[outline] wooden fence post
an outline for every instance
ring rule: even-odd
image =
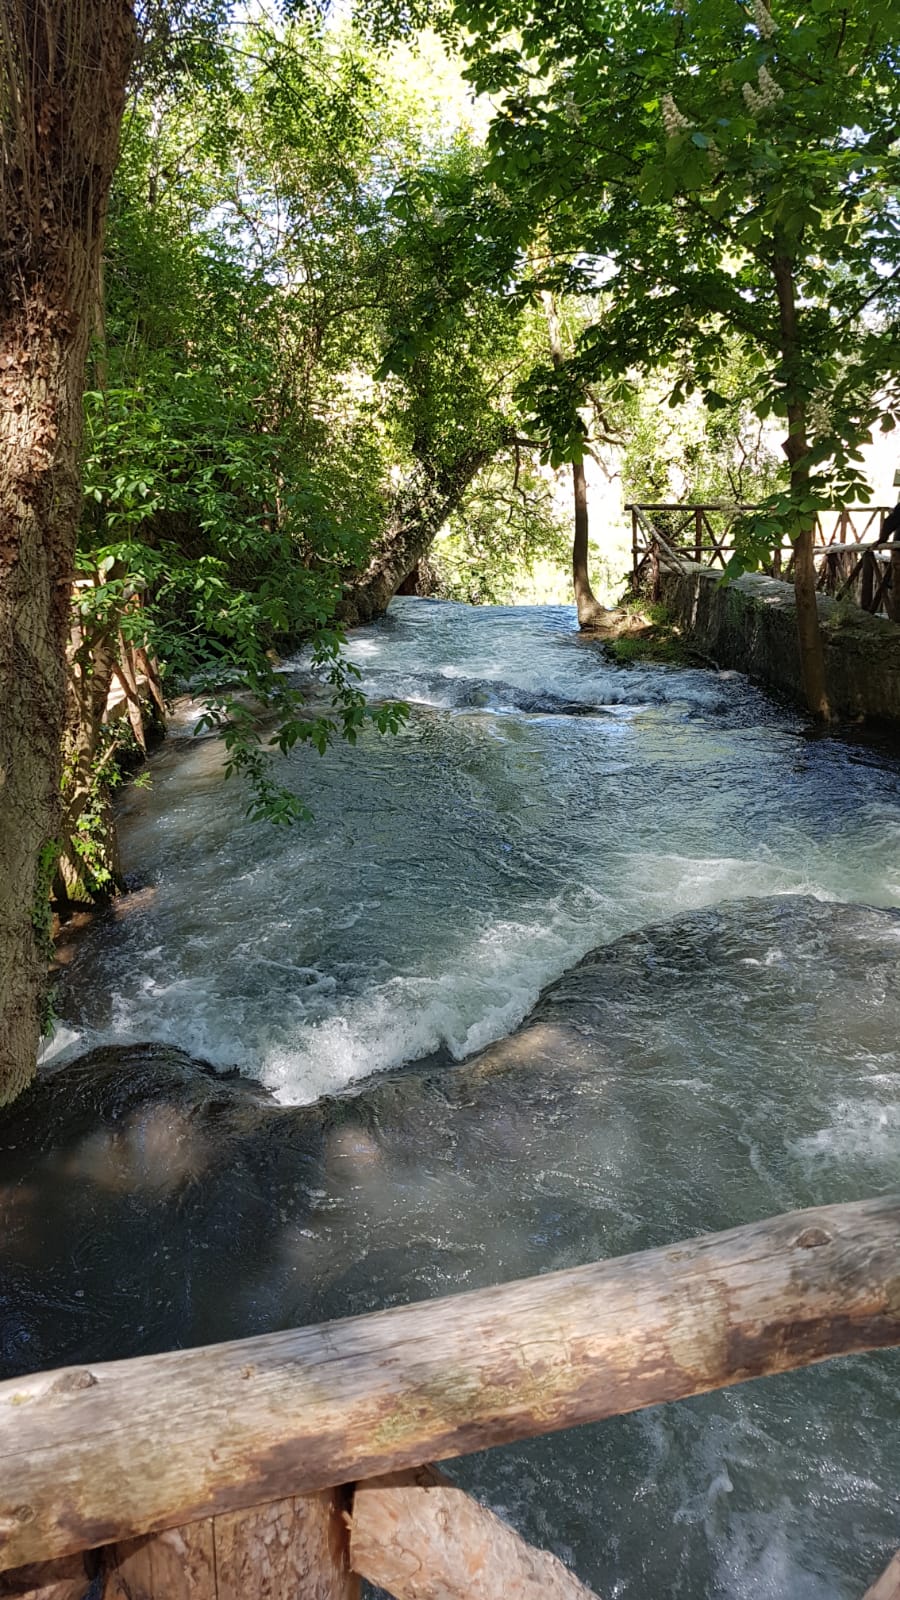
[[[233,1512],[109,1547],[104,1553],[105,1579],[102,1600],[359,1600],[359,1580],[350,1571],[342,1491],[327,1490],[313,1495],[283,1499],[243,1511]]]

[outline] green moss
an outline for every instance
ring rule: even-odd
[[[31,918],[35,941],[41,954],[51,961],[53,955],[52,936],[52,915],[50,905],[50,894],[57,861],[60,853],[60,844],[52,839],[44,844],[39,853],[35,891]]]
[[[626,635],[618,639],[609,641],[608,648],[620,665],[644,661],[678,665],[696,664],[698,658],[697,653],[691,650],[680,631],[671,620],[666,608],[660,605],[646,608],[645,613],[650,619],[652,625],[641,635]]]
[[[36,947],[41,958],[49,964],[53,960],[52,917],[50,894],[61,845],[52,839],[44,844],[39,853],[31,920]],[[50,992],[44,992],[41,998],[40,1023],[42,1037],[51,1033],[55,1018]]]

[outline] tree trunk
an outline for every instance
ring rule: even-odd
[[[573,544],[573,583],[579,628],[606,627],[610,624],[611,612],[597,601],[593,593],[589,576],[589,531],[586,477],[583,463],[573,463],[573,481],[575,512],[575,524]]]
[[[60,822],[60,753],[66,713],[65,660],[74,551],[80,507],[79,453],[85,363],[97,290],[103,227],[134,43],[134,16],[129,0],[84,0],[60,6],[53,0],[4,0],[0,47],[0,446],[0,1002],[0,1104],[17,1095],[34,1073],[47,959],[47,900]]]
[[[797,319],[792,261],[787,255],[775,254],[773,265],[778,300],[782,363],[787,399],[788,434],[782,446],[790,466],[791,494],[801,500],[808,489],[809,476],[806,402],[799,382],[800,344]],[[831,715],[826,687],[823,645],[819,626],[813,554],[815,519],[810,513],[794,541],[794,581],[798,645],[802,680],[807,707],[813,715],[827,721]]]
[[[486,447],[472,447],[447,466],[433,468],[421,462],[396,494],[389,516],[386,530],[363,571],[347,581],[336,613],[339,621],[348,627],[364,623],[384,613],[391,599],[431,546],[447,519],[458,507],[467,488],[477,473],[491,458],[493,451]]]
[[[826,721],[832,716],[825,681],[824,655],[818,615],[814,558],[814,522],[804,527],[794,542],[794,582],[796,617],[802,681],[807,707],[814,716]],[[792,466],[791,475],[792,488],[803,485],[806,474]],[[805,434],[796,436],[802,438],[804,453],[806,449]]]
[[[579,626],[589,628],[608,619],[606,609],[597,602],[592,590],[589,574],[589,527],[586,477],[583,462],[574,462],[572,468],[574,505],[573,570],[573,586]],[[547,320],[551,358],[554,368],[561,370],[565,363],[557,305],[554,295],[548,291],[542,291],[541,298]]]

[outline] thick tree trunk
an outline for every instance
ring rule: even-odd
[[[782,254],[775,254],[773,265],[778,300],[782,358],[787,395],[788,435],[782,446],[790,466],[791,491],[800,499],[808,488],[808,444],[806,404],[798,381],[801,350],[797,320],[792,259]],[[818,616],[814,559],[814,518],[810,517],[794,540],[794,581],[798,645],[804,694],[808,708],[814,716],[829,721],[831,713],[826,689],[824,655]]]
[[[60,754],[66,709],[65,659],[74,550],[80,503],[79,452],[85,363],[97,286],[103,226],[134,42],[134,16],[129,0],[83,0],[62,6],[51,0],[4,0],[4,24],[0,34],[0,464],[0,1104],[17,1094],[34,1072],[47,954],[47,900],[60,820]]]
[[[804,528],[794,541],[794,583],[797,629],[802,680],[807,707],[813,715],[826,721],[830,719],[831,711],[826,689],[824,657],[818,614],[814,558],[814,522]],[[792,487],[802,488],[806,475],[792,467],[791,476]],[[805,435],[799,435],[803,440],[804,453],[806,448]]]
[[[492,450],[486,447],[472,447],[449,465],[434,469],[421,463],[397,492],[389,516],[386,531],[363,571],[347,581],[337,612],[338,620],[348,627],[364,623],[382,614],[402,584],[429,549],[446,521],[458,507],[467,488],[477,473],[491,458]]]

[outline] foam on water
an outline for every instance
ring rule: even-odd
[[[215,1310],[189,1337],[226,1337],[577,1264],[802,1205],[878,1193],[895,1186],[900,1154],[898,1015],[900,920],[858,907],[900,907],[900,774],[895,760],[820,737],[731,673],[615,665],[600,646],[579,636],[568,608],[485,611],[407,599],[349,643],[370,695],[408,699],[411,723],[396,739],[365,733],[357,750],[298,751],[280,765],[282,778],[313,802],[315,822],[287,833],[248,822],[242,790],[223,781],[220,745],[179,735],[152,761],[153,789],[127,791],[121,824],[124,865],[147,883],[74,941],[59,995],[53,1066],[95,1043],[156,1039],[263,1079],[285,1104],[304,1102],[440,1050],[459,1060],[516,1027],[545,987],[596,946],[609,946],[609,961],[593,976],[608,1065],[531,1103],[521,1084],[470,1113],[440,1101],[417,1122],[417,1101],[330,1136],[308,1214],[274,1223],[265,1235],[265,1271],[197,1302]],[[613,1600],[857,1600],[900,1538],[892,1523],[899,1366],[891,1355],[840,1363],[453,1463],[453,1474]],[[726,907],[721,915],[671,921],[706,907]]]
[[[367,733],[356,751],[337,747],[320,760],[303,749],[281,764],[281,777],[312,800],[315,823],[287,832],[247,822],[241,788],[224,782],[218,741],[175,739],[153,762],[153,789],[128,791],[121,824],[124,865],[150,883],[141,896],[121,903],[81,941],[57,999],[63,1027],[49,1046],[57,1063],[98,1042],[157,1039],[262,1078],[286,1101],[304,1101],[440,1048],[459,1058],[516,1026],[544,986],[592,947],[635,927],[736,896],[811,893],[824,899],[900,904],[900,809],[895,772],[830,741],[808,742],[799,721],[729,674],[658,667],[622,668],[575,630],[570,608],[471,608],[410,600],[395,602],[387,619],[352,636],[350,649],[373,695],[405,694],[413,706],[409,728],[393,739]]]

